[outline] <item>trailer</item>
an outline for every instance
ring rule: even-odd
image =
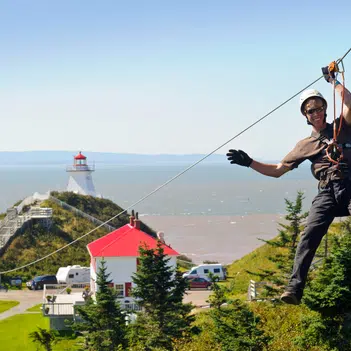
[[[226,272],[225,267],[221,264],[202,264],[191,268],[193,269],[189,271],[184,273],[183,277],[188,279],[198,277],[204,278],[208,280],[210,275],[210,273],[215,277],[220,280],[225,280],[226,278]]]
[[[90,268],[88,267],[83,267],[79,265],[71,265],[73,266],[61,267],[59,268],[56,275],[58,283],[61,284],[86,283],[90,283]]]

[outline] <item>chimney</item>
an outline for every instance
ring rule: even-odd
[[[134,227],[139,230],[140,230],[140,220],[138,218],[138,212],[136,212],[134,223]]]
[[[129,224],[132,226],[134,226],[134,218],[135,220],[134,214],[134,210],[132,210],[132,213],[129,219],[130,219],[130,220]]]
[[[165,244],[164,236],[164,232],[160,231],[158,232],[157,233],[157,237],[160,242],[164,244]]]

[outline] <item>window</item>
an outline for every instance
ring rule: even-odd
[[[71,279],[74,278],[74,274],[69,274],[69,278]]]
[[[115,284],[115,288],[117,295],[117,297],[124,297],[124,285],[122,284]]]
[[[214,268],[214,273],[220,273],[220,268]]]
[[[192,274],[197,274],[197,270],[193,270],[189,273]]]
[[[126,282],[125,285],[125,295],[126,297],[130,296],[132,285],[132,283],[130,282]]]
[[[209,270],[208,269],[204,269],[204,273],[207,274],[209,273]]]

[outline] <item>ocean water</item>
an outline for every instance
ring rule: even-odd
[[[305,193],[304,207],[307,211],[317,190],[317,181],[311,176],[306,166],[279,179],[275,179],[256,174],[253,170],[219,163],[198,165],[151,196],[135,207],[144,221],[155,229],[164,231],[168,242],[181,253],[187,253],[196,263],[208,259],[227,263],[235,260],[263,243],[256,238],[269,239],[276,235],[278,222],[282,222],[285,212],[285,199],[294,200],[299,189]],[[93,177],[97,193],[112,200],[125,209],[186,168],[188,164],[122,165],[97,164]],[[17,201],[36,192],[42,193],[52,190],[65,190],[68,180],[64,165],[29,165],[25,166],[0,166],[0,211],[3,212]]]

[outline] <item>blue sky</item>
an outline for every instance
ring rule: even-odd
[[[341,56],[351,47],[349,19],[351,7],[350,1],[340,1],[332,10],[330,2],[316,1],[303,2],[261,1],[198,1],[192,0],[164,1],[34,1],[0,1],[0,81],[2,133],[0,140],[0,151],[43,150],[78,150],[107,152],[156,154],[161,153],[208,153],[314,80],[320,76],[320,67]],[[302,138],[311,132],[299,112],[298,97],[218,152],[225,153],[228,148],[242,148],[258,159],[280,159]],[[320,90],[332,104],[332,89],[326,82],[320,81],[314,87]],[[346,71],[346,83],[351,82],[351,54],[345,59]]]

